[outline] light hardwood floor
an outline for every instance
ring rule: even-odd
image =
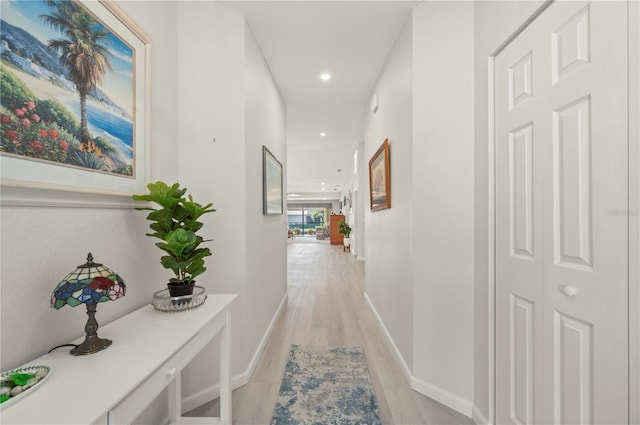
[[[373,315],[364,298],[364,264],[338,246],[332,246],[326,241],[317,241],[313,239],[298,238],[288,241],[288,301],[277,322],[249,383],[233,392],[233,424],[269,424],[271,419],[291,344],[331,346],[344,345],[358,345],[363,347],[384,424],[473,424],[470,419],[412,390],[406,380],[399,364],[394,357],[382,330]],[[188,412],[188,416],[210,416],[218,414],[219,407],[215,401]]]

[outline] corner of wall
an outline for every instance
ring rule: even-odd
[[[471,417],[473,390],[474,360],[473,342],[474,254],[474,71],[473,63],[474,45],[474,4],[470,2],[423,2],[413,10],[413,70],[414,78],[413,115],[413,185],[421,189],[414,192],[413,266],[414,338],[414,388],[466,415]],[[455,268],[450,265],[455,258]]]

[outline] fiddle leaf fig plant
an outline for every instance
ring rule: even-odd
[[[349,238],[352,231],[352,229],[346,221],[342,220],[338,223],[338,232],[339,234],[343,234],[345,238]]]
[[[151,202],[155,204],[160,208],[140,207],[135,209],[150,211],[146,218],[151,222],[150,227],[153,233],[147,233],[148,236],[160,239],[155,245],[165,253],[160,260],[161,264],[167,269],[172,270],[175,276],[169,279],[169,285],[188,285],[193,284],[195,277],[201,275],[206,269],[203,258],[212,255],[210,248],[201,246],[203,243],[212,241],[204,239],[196,233],[203,227],[203,223],[198,221],[202,215],[216,211],[210,203],[202,205],[194,201],[191,195],[185,196],[187,189],[181,188],[179,183],[175,183],[170,186],[161,181],[146,185],[150,193],[142,195],[133,195],[133,200]]]

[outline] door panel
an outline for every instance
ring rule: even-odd
[[[562,424],[593,424],[592,413],[594,409],[592,392],[593,384],[592,370],[593,356],[592,346],[593,342],[593,325],[555,311],[554,318],[555,325],[554,356],[555,369],[553,395],[554,393],[554,418],[553,423]]]
[[[591,138],[590,97],[585,97],[553,111],[553,136],[554,180],[553,184],[554,196],[554,239],[555,265],[592,271],[591,260],[592,256],[591,183],[592,179],[591,166]]]
[[[510,219],[510,239],[511,247],[510,252],[511,256],[530,260],[534,259],[533,245],[533,127],[531,122],[526,125],[509,133],[509,159]]]
[[[496,423],[628,423],[628,224],[625,216],[614,212],[626,210],[628,204],[627,67],[626,2],[554,2],[495,58],[496,198]]]
[[[528,300],[511,295],[511,307],[510,316],[511,330],[510,339],[511,343],[510,354],[510,360],[511,368],[510,372],[511,380],[510,386],[513,392],[510,402],[510,416],[515,423],[532,423],[534,416],[533,408],[534,404],[534,373],[535,369],[534,362],[534,304]]]

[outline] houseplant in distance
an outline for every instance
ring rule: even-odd
[[[195,283],[195,278],[206,270],[204,266],[204,257],[212,255],[210,249],[200,245],[211,240],[205,240],[196,233],[203,227],[203,223],[198,220],[202,215],[216,211],[210,203],[204,206],[194,201],[191,195],[186,196],[187,188],[181,188],[178,182],[170,186],[161,181],[146,185],[150,193],[142,195],[133,195],[133,199],[137,201],[148,201],[157,204],[160,208],[144,207],[135,208],[139,210],[148,210],[147,220],[151,221],[150,228],[154,231],[146,235],[160,239],[156,244],[166,255],[161,256],[161,264],[167,269],[172,270],[175,276],[170,279],[167,285],[171,297],[186,295],[192,294]]]
[[[347,221],[341,220],[338,224],[338,233],[344,235],[344,237],[343,242],[345,247],[349,247],[350,245],[350,234],[352,230],[348,223],[345,222]]]

